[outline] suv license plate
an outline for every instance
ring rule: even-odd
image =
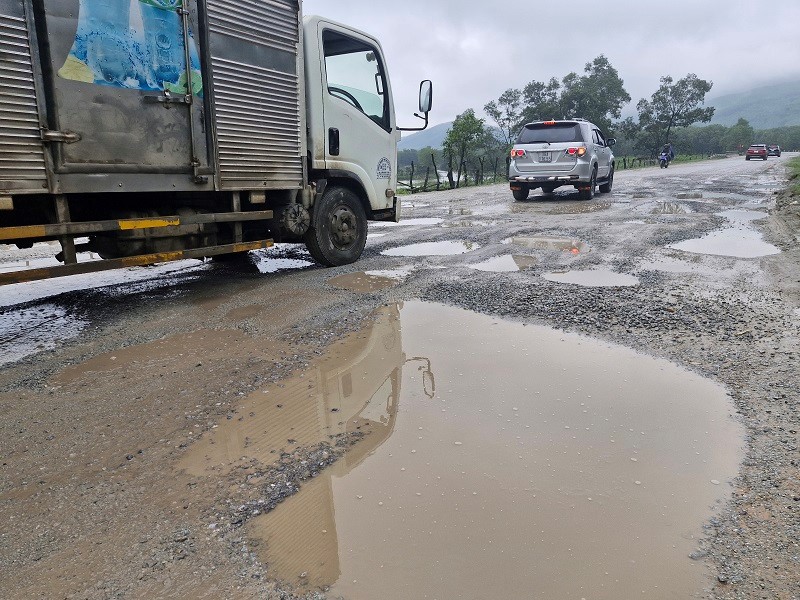
[[[552,161],[552,152],[540,152],[539,154],[539,158],[540,162],[545,163],[551,163]]]

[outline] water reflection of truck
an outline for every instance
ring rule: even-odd
[[[399,307],[395,305],[382,310],[364,335],[354,336],[332,348],[330,354],[315,367],[283,383],[283,387],[268,393],[256,392],[237,410],[241,418],[224,421],[195,445],[179,466],[194,475],[218,477],[220,467],[224,470],[244,458],[265,465],[273,464],[281,451],[291,452],[293,448],[312,445],[340,434],[363,432],[365,437],[349,449],[338,462],[313,480],[304,483],[300,492],[263,520],[255,519],[248,535],[267,538],[272,576],[289,579],[307,571],[307,578],[297,583],[317,587],[334,582],[339,576],[337,536],[335,528],[331,474],[342,474],[355,468],[387,440],[394,431],[405,366],[413,366],[415,374],[411,379],[427,397],[433,397],[435,390],[434,376],[429,359],[422,357],[407,357],[402,350]]]
[[[356,261],[364,248],[368,220],[399,220],[396,171],[396,146],[400,137],[384,55],[377,39],[351,28],[316,17],[302,18],[298,0],[248,3],[245,11],[238,3],[219,0],[0,0],[0,242],[25,247],[41,241],[60,240],[62,266],[0,275],[3,283],[178,259],[213,256],[267,247],[276,239],[303,239],[316,260],[330,266]],[[432,96],[431,82],[421,84],[419,109],[426,124]],[[98,253],[105,261],[77,262],[83,251]]]

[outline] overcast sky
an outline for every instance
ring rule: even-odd
[[[419,80],[434,80],[435,101],[431,124],[449,121],[469,107],[482,113],[482,107],[510,87],[523,87],[528,81],[562,77],[571,71],[582,72],[584,64],[603,53],[617,69],[634,103],[656,91],[661,75],[672,75],[676,80],[690,72],[714,82],[711,97],[748,89],[773,80],[800,80],[800,0],[674,0],[663,2],[648,0],[520,0],[513,2],[474,0],[304,0],[304,13],[321,15],[368,32],[380,40],[386,56],[401,125],[413,125]]]

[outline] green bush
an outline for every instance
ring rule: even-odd
[[[790,188],[793,196],[800,196],[800,156],[789,161],[788,166],[788,175],[790,182]]]

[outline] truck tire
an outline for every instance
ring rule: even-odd
[[[326,190],[321,199],[314,208],[310,227],[304,237],[304,241],[312,257],[318,262],[329,267],[346,265],[357,261],[361,255],[366,244],[367,232],[367,220],[365,211],[358,197],[348,189],[340,187],[331,187]]]
[[[513,198],[514,196],[515,201],[525,201],[529,196],[529,188],[523,188],[518,190],[512,190]]]

